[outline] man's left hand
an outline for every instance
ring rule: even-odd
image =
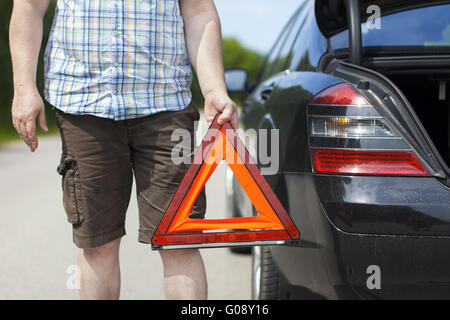
[[[238,119],[238,111],[236,105],[230,98],[227,93],[216,91],[212,91],[205,95],[205,105],[204,110],[206,119],[209,125],[214,119],[214,118],[218,112],[222,113],[218,120],[219,125],[222,125],[229,121],[235,130],[238,129],[239,124]]]

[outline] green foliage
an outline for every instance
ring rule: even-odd
[[[9,24],[13,1],[4,1],[2,9],[0,12],[0,68],[2,75],[0,78],[0,144],[13,138],[18,138],[12,125],[10,108],[13,96],[13,91],[12,68],[9,47]],[[224,38],[223,43],[224,66],[225,70],[235,68],[242,68],[247,70],[249,74],[249,82],[255,81],[263,62],[263,57],[257,53],[244,47],[238,40],[231,38]],[[56,1],[52,0],[51,4],[44,19],[44,33],[38,68],[37,81],[38,88],[42,95],[43,89],[43,55],[45,47],[52,24]],[[193,102],[197,107],[203,108],[204,102],[196,76],[195,74],[192,86]],[[47,105],[46,111],[47,117],[47,121],[50,131],[55,131],[54,111]],[[234,95],[233,98],[239,105],[242,101],[242,95]]]
[[[261,55],[256,52],[246,48],[237,40],[233,38],[223,38],[223,51],[224,57],[223,59],[225,70],[233,68],[241,68],[247,70],[249,75],[249,81],[251,82],[256,81],[263,63],[264,59]]]
[[[248,71],[249,79],[249,83],[256,81],[265,58],[256,52],[244,47],[237,39],[231,38],[223,38],[223,62],[225,70],[236,68],[241,68]],[[199,108],[203,108],[204,102],[196,76],[195,74],[192,86],[193,103]],[[239,106],[242,102],[244,97],[240,94],[236,94],[231,97]]]
[[[9,104],[12,90],[12,71],[10,59],[9,46],[8,40],[9,24],[9,19],[12,9],[12,1],[6,1],[3,4],[3,10],[0,10],[0,39],[1,43],[0,48],[0,69],[2,73],[2,77],[0,77],[0,104],[2,108],[6,108]],[[1,124],[3,124],[5,120],[2,111],[2,115],[0,118]]]
[[[264,57],[258,53],[254,51],[244,47],[239,41],[233,38],[224,38],[223,43],[224,64],[225,70],[235,68],[240,68],[245,69],[248,73],[248,82],[251,84],[255,82],[258,78],[259,74],[264,62]],[[240,94],[235,94],[231,96],[235,102],[239,105],[241,105],[246,95]]]
[[[0,68],[2,75],[0,79],[0,144],[3,139],[10,139],[14,132],[11,122],[10,107],[12,94],[13,90],[12,85],[12,69],[10,60],[9,45],[8,41],[9,23],[12,7],[12,1],[6,1],[3,4],[3,10],[0,10]]]

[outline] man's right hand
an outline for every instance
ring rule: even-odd
[[[15,92],[12,107],[12,119],[14,127],[24,141],[29,147],[31,152],[34,152],[38,146],[38,141],[36,133],[36,118],[42,131],[48,132],[48,128],[46,123],[45,108],[43,101],[36,87],[25,92]]]

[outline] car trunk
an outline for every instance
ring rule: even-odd
[[[399,87],[410,103],[434,144],[440,154],[447,164],[450,167],[450,92],[448,88],[450,85],[450,69],[447,74],[443,69],[431,70],[396,70],[394,67],[386,70],[376,70],[383,74]]]
[[[440,67],[436,66],[437,61],[442,61],[443,55],[437,57],[433,55],[427,58],[423,55],[417,60],[418,56],[394,55],[387,57],[371,57],[365,55],[361,66],[354,65],[341,58],[332,58],[324,65],[322,72],[338,77],[355,85],[360,91],[365,93],[379,113],[394,127],[402,137],[430,168],[434,176],[446,185],[450,187],[450,94],[449,88],[450,84],[450,59],[448,59],[449,65],[445,62]],[[418,61],[422,59],[422,65]]]

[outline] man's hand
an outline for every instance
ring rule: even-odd
[[[231,124],[235,130],[238,129],[239,124],[238,119],[238,111],[234,102],[229,98],[228,94],[220,91],[213,91],[205,94],[205,105],[204,110],[206,119],[209,125],[214,119],[214,118],[218,112],[222,112],[217,122],[221,125],[227,122],[231,122]]]
[[[197,74],[200,86],[205,99],[205,115],[208,123],[211,123],[218,112],[223,112],[218,121],[220,125],[230,121],[234,129],[238,129],[238,112],[235,104],[228,96],[225,83],[222,53],[222,38],[219,17],[213,0],[182,0],[180,3],[180,8],[184,23],[186,39],[190,60]]]
[[[20,136],[29,147],[31,152],[34,152],[38,146],[38,140],[36,134],[36,119],[38,120],[39,126],[43,131],[47,132],[48,130],[46,122],[44,102],[36,89],[21,93],[15,93],[12,108],[12,118],[14,126]]]
[[[14,5],[10,23],[9,36],[11,54],[13,69],[14,91],[14,97],[12,109],[13,124],[17,131],[21,137],[29,147],[32,152],[36,150],[38,143],[36,135],[36,119],[38,119],[41,130],[48,131],[45,120],[44,105],[36,87],[36,74],[38,58],[42,39],[43,29],[43,18],[51,0],[14,0]]]

